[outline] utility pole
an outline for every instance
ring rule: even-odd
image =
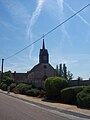
[[[2,78],[0,78],[2,82],[3,74],[3,69],[4,63],[4,59],[2,59],[1,71],[1,76],[0,77]]]
[[[3,75],[3,70],[4,60],[3,58],[2,61],[1,72]]]

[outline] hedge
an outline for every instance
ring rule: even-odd
[[[40,90],[34,88],[30,90],[28,90],[26,91],[26,95],[33,96],[34,97],[38,97],[36,96],[40,95]]]
[[[61,100],[63,103],[70,104],[77,104],[77,96],[76,98],[77,93],[78,93],[84,89],[84,87],[82,86],[76,86],[74,87],[69,87],[62,90],[61,91]]]
[[[2,90],[7,91],[7,86],[8,88],[7,84],[2,84],[1,88]]]
[[[17,86],[16,83],[12,83],[10,86],[10,91],[14,92],[13,91],[16,86]]]
[[[60,90],[61,90],[66,87],[67,87],[68,83],[68,82],[65,78],[57,77],[49,77],[51,78],[47,78],[45,82],[45,86],[46,94],[47,98],[52,99],[50,98],[55,98],[53,99],[60,97]]]
[[[90,85],[86,87],[82,90],[84,91],[81,91],[81,92],[77,94],[77,99],[78,107],[85,108],[86,108],[90,109]]]
[[[19,84],[14,88],[19,91],[20,94],[26,94],[26,91],[31,89],[32,87],[32,85],[24,84],[25,83],[21,83]]]

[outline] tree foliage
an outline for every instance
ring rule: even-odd
[[[61,64],[58,66],[57,64],[56,69],[56,76],[61,77],[63,77],[67,79],[68,80],[72,80],[73,78],[73,74],[68,70],[67,69],[66,65],[64,63],[63,65]]]
[[[69,70],[67,73],[67,78],[68,80],[72,80],[73,79],[73,75]]]
[[[60,96],[60,90],[66,87],[67,87],[68,82],[65,78],[57,77],[49,77],[51,78],[47,78],[45,82],[45,84],[46,96],[49,98],[56,98]]]
[[[1,83],[4,82],[2,83],[7,84],[8,87],[14,80],[13,75],[11,72],[12,71],[6,71],[8,72],[4,72],[3,75],[2,73],[0,78],[2,79],[0,79]]]

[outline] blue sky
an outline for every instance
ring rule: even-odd
[[[0,59],[9,57],[10,56],[22,49],[36,40],[53,28],[75,13],[75,12],[79,10],[90,2],[90,0],[0,0]],[[90,6],[84,10],[72,19],[67,22],[54,31],[44,38],[46,47],[48,50],[50,57],[50,63],[55,69],[57,64],[64,63],[67,65],[69,71],[70,70],[73,74],[75,79],[79,76],[83,78],[83,79],[87,79],[90,78]],[[42,45],[42,40],[41,40],[36,43],[30,47],[19,54],[4,61],[4,71],[11,70],[12,72],[14,71],[21,72],[25,72],[29,71],[32,67],[38,63],[38,59],[39,51]],[[0,65],[1,67],[1,63],[0,61]]]

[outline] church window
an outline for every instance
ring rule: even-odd
[[[46,67],[48,66],[44,65],[44,69],[48,68]]]

